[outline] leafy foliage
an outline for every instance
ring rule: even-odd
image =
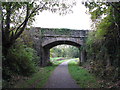
[[[22,46],[17,45],[17,46],[14,47],[16,48],[11,48],[9,51],[5,61],[4,60],[4,63],[8,63],[7,64],[6,68],[4,65],[3,70],[5,70],[7,72],[9,71],[4,69],[8,69],[7,68],[14,73],[22,75],[29,75],[33,73],[34,71],[35,73],[35,65],[37,65],[38,61],[38,60],[35,55],[35,51],[31,48],[24,46],[26,45],[20,45]],[[5,74],[4,77],[2,78],[7,78],[5,76],[6,76]],[[9,61],[6,61],[7,60],[9,59]],[[6,74],[8,73],[3,73]],[[8,74],[9,76],[9,73]]]
[[[51,54],[50,53],[51,57],[63,57],[74,58],[78,58],[79,56],[79,49],[73,46],[65,47],[65,45],[62,46],[64,47],[61,47],[57,48],[59,47],[54,47],[50,50]],[[68,45],[67,44],[67,46],[68,46]]]
[[[3,49],[3,54],[6,55],[8,50],[5,48],[10,48],[15,42],[17,38],[19,38],[21,34],[22,34],[26,27],[30,27],[30,26],[35,19],[34,19],[36,15],[37,15],[44,10],[48,10],[54,12],[52,13],[59,12],[61,14],[66,14],[71,11],[72,7],[75,5],[75,1],[71,2],[72,3],[68,3],[65,1],[43,0],[37,1],[32,0],[31,2],[2,2],[2,7],[1,5],[2,9],[2,37],[3,35],[2,39],[3,43],[2,42],[3,47],[4,51]]]
[[[119,63],[120,57],[120,23],[120,17],[119,8],[120,4],[118,3],[87,3],[87,5],[86,5],[89,9],[90,12],[92,16],[93,21],[96,21],[96,26],[95,31],[89,33],[89,35],[86,44],[86,48],[88,61],[90,64],[91,68],[91,72],[100,77],[106,80],[109,80],[110,83],[116,81],[118,81],[120,77],[120,61]],[[102,16],[103,14],[107,14],[106,15],[103,19]],[[100,10],[96,10],[99,8],[100,8]],[[105,9],[104,10],[104,11],[101,10]],[[104,8],[103,6],[104,4]],[[100,17],[102,18],[99,18]]]
[[[59,29],[51,28],[53,29],[48,29],[44,28],[46,29],[42,28],[41,31],[41,33],[44,37],[44,33],[45,34],[58,35],[65,35],[69,36],[71,33],[70,29],[64,29],[66,28]]]
[[[2,43],[3,63],[3,79],[7,81],[11,81],[10,80],[13,76],[18,74],[21,75],[27,76],[32,74],[35,70],[39,63],[38,60],[40,57],[37,56],[36,52],[32,49],[33,47],[33,43],[29,35],[25,32],[23,31],[27,30],[26,28],[30,27],[35,19],[36,14],[37,15],[44,10],[48,10],[54,13],[58,13],[62,15],[64,15],[71,12],[72,7],[75,5],[75,1],[71,2],[72,3],[67,3],[66,0],[65,1],[49,0],[45,0],[39,1],[33,0],[29,2],[2,2],[1,5],[2,12],[1,15],[2,23],[1,21],[2,31]]]

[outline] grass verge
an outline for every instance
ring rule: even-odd
[[[40,68],[38,72],[34,74],[26,80],[22,80],[17,83],[14,88],[42,88],[47,81],[50,75],[55,68],[57,66],[55,65],[51,66],[49,66],[41,68]]]
[[[85,69],[79,66],[78,67],[78,62],[72,61],[70,61],[68,66],[69,70],[70,73],[73,78],[74,79],[75,79],[78,85],[82,88],[99,88],[100,86],[98,82],[96,81],[98,81],[95,76],[91,74]]]
[[[47,81],[52,72],[58,65],[67,60],[68,59],[58,61],[56,60],[60,58],[54,58],[54,61],[52,66],[40,67],[37,73],[33,74],[33,75],[26,79],[22,79],[19,81],[18,82],[14,87],[15,88],[42,88]]]

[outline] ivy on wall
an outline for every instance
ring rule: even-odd
[[[41,29],[41,35],[45,36],[44,35],[46,34],[55,35],[70,35],[71,34],[70,29],[47,29],[43,28],[45,29]]]

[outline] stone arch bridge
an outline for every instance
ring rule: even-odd
[[[50,49],[55,46],[63,44],[71,45],[76,47],[79,48],[83,45],[84,45],[85,41],[85,40],[87,37],[89,30],[78,30],[62,29],[52,29],[46,28],[34,27],[30,29],[33,29],[29,31],[32,38],[34,42],[34,48],[36,49],[37,53],[40,57],[40,64],[43,66],[47,65],[47,64],[50,60]],[[84,62],[86,60],[85,57],[86,59],[85,55],[85,51],[80,51],[80,57],[79,57],[81,62]]]

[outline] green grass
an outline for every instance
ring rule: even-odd
[[[64,60],[56,61],[53,62],[54,65],[58,65],[65,61],[69,60],[67,59]]]
[[[67,60],[68,59],[57,61],[57,59],[63,58],[61,57],[55,57],[57,58],[52,58],[54,61],[52,66],[40,67],[38,72],[29,77],[27,80],[22,80],[18,81],[18,83],[13,87],[16,88],[42,88],[44,86],[52,72],[58,65]]]
[[[55,58],[50,58],[50,61],[55,61],[53,60],[57,61],[55,60],[63,58],[64,57],[53,57]]]
[[[85,69],[79,66],[78,67],[78,62],[72,61],[70,61],[68,67],[69,65],[68,69],[69,67],[69,71],[71,75],[73,78],[74,79],[75,79],[78,85],[82,88],[99,88],[100,86],[97,81],[98,81],[95,76],[91,74]]]
[[[54,57],[56,58],[51,58],[51,60],[50,60],[53,64],[54,65],[58,65],[65,61],[69,60],[68,59],[61,57]],[[56,61],[59,59],[63,59],[64,60]]]
[[[56,67],[54,64],[53,66],[49,66],[41,68],[40,69],[38,72],[33,75],[27,80],[19,81],[15,86],[15,88],[42,88],[47,81],[50,75],[55,68]]]

